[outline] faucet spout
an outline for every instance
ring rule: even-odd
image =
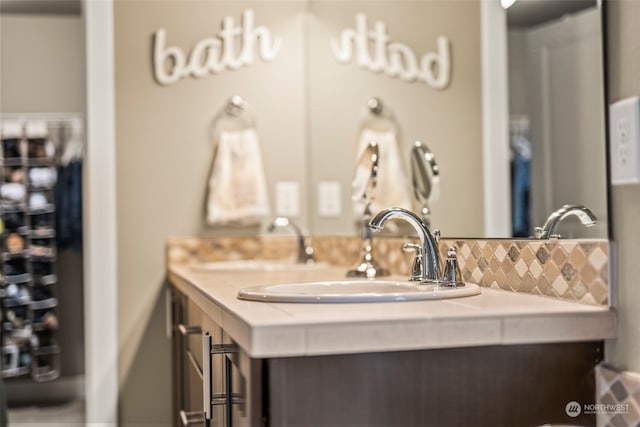
[[[273,222],[268,229],[269,232],[273,232],[277,228],[288,228],[292,229],[297,239],[298,252],[297,259],[298,263],[314,263],[314,249],[309,245],[307,245],[303,234],[300,228],[294,223],[289,220],[289,218],[283,217],[278,217]]]
[[[415,230],[420,240],[420,247],[424,260],[424,264],[421,274],[421,282],[440,282],[440,257],[436,237],[422,219],[412,212],[402,208],[393,207],[381,211],[372,218],[369,225],[373,231],[378,231],[382,230],[387,222],[392,219],[400,219],[409,223]]]
[[[577,217],[585,227],[591,227],[595,225],[597,221],[597,218],[591,210],[581,205],[564,205],[550,215],[542,227],[537,227],[536,226],[534,236],[539,239],[548,239],[551,237],[560,237],[555,234],[555,230],[560,223],[567,217],[573,215]]]

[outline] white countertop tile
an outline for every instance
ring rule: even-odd
[[[580,304],[542,296],[511,292],[483,287],[480,295],[469,297],[431,301],[337,304],[279,303],[266,303],[240,300],[236,298],[238,290],[250,286],[279,283],[296,283],[308,281],[345,279],[346,269],[333,267],[307,271],[245,272],[198,272],[187,266],[172,266],[168,273],[172,283],[191,298],[207,313],[252,357],[260,358],[390,351],[453,347],[601,340],[616,337],[616,316],[614,311],[606,307]]]

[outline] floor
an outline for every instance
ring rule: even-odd
[[[33,427],[46,425],[46,427],[69,427],[84,426],[85,414],[85,408],[84,401],[76,400],[61,405],[49,406],[27,406],[23,407],[9,408],[8,414],[9,418],[9,427],[17,426],[20,427]]]

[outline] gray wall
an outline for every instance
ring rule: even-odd
[[[256,113],[272,207],[275,208],[275,184],[279,181],[297,181],[302,189],[306,188],[304,78],[302,33],[305,2],[241,2],[165,1],[161,2],[119,1],[114,5],[115,49],[118,258],[119,276],[118,300],[119,320],[120,419],[124,426],[148,423],[156,426],[169,424],[171,405],[170,346],[165,334],[164,291],[164,247],[167,236],[229,233],[228,229],[212,229],[203,226],[203,204],[214,145],[208,133],[211,120],[231,95],[241,95],[251,104]],[[151,63],[151,36],[159,28],[166,28],[168,45],[179,46],[188,53],[199,40],[217,35],[222,17],[231,16],[239,23],[241,13],[248,6],[255,11],[255,25],[265,25],[284,39],[280,53],[274,62],[265,63],[257,59],[252,66],[197,79],[188,78],[168,86],[161,86],[154,81]],[[305,228],[308,203],[302,190],[300,224]]]
[[[372,96],[380,97],[394,112],[399,126],[399,141],[407,175],[410,181],[409,152],[414,141],[419,140],[427,144],[434,154],[440,170],[441,188],[439,199],[432,204],[432,223],[446,236],[483,236],[482,126],[481,91],[480,1],[441,1],[422,0],[374,2],[348,1],[316,1],[311,3],[309,103],[310,108],[309,135],[312,172],[309,192],[313,194],[311,214],[313,231],[317,234],[356,234],[352,223],[351,182],[353,177],[358,135],[367,101]],[[408,44],[418,56],[435,51],[437,36],[446,36],[450,39],[452,72],[450,86],[443,90],[436,90],[420,82],[407,82],[378,73],[362,70],[354,62],[343,64],[335,60],[328,45],[330,39],[336,39],[343,29],[355,27],[355,14],[362,11],[367,15],[369,29],[378,21],[384,21],[392,41]],[[341,183],[343,214],[336,218],[319,217],[316,204],[317,184],[322,181],[337,181]]]
[[[84,23],[80,16],[1,15],[0,23],[0,113],[85,113],[85,80]],[[62,376],[84,374],[84,354],[82,256],[72,251],[59,251],[58,256],[58,270],[59,282],[57,289],[60,329],[57,337],[62,351],[61,361]]]
[[[617,244],[615,270],[619,320],[618,338],[607,343],[605,355],[608,362],[620,369],[626,369],[640,373],[640,264],[637,259],[640,252],[640,185],[612,187],[612,204],[613,238]],[[633,0],[612,0],[607,2],[609,10],[608,22],[609,76],[609,103],[628,97],[640,95],[640,2]]]
[[[508,58],[509,80],[509,111],[510,115],[530,115],[530,108],[528,104],[528,68],[526,62],[526,57],[527,51],[526,47],[527,41],[526,42],[527,31],[522,29],[508,29]]]
[[[84,30],[82,18],[77,16],[11,15],[1,15],[0,20],[0,52],[2,61],[0,65],[0,109],[3,113],[56,112],[85,112],[85,83]]]
[[[310,73],[306,66],[308,55],[316,54],[304,37],[309,29],[309,1],[264,2],[184,1],[143,2],[122,0],[114,4],[115,40],[118,260],[120,419],[123,425],[167,425],[170,418],[169,340],[165,337],[164,288],[164,246],[167,236],[227,233],[235,230],[203,227],[203,204],[213,147],[207,132],[211,120],[230,95],[242,95],[256,111],[272,208],[277,181],[298,181],[302,190],[300,224],[305,228],[313,226],[315,232],[339,232],[345,230],[317,220],[308,210],[314,205],[315,191],[309,184],[309,176],[325,179],[318,171],[337,170],[348,203],[352,157],[357,119],[341,123],[343,132],[331,141],[314,137],[311,143],[344,144],[339,153],[324,152],[331,159],[344,159],[346,163],[332,162],[325,166],[318,161],[315,151],[307,152],[309,104],[319,107],[312,114],[328,114],[318,126],[330,128],[344,111],[357,115],[372,90],[362,92],[363,100],[343,96],[352,80],[327,80],[327,73]],[[439,93],[419,83],[408,84],[379,75],[373,77],[353,67],[338,65],[342,72],[377,83],[378,95],[388,100],[406,127],[411,138],[425,137],[430,144],[449,144],[441,161],[446,170],[455,171],[454,161],[474,163],[479,177],[481,164],[479,2],[435,2],[433,23],[423,1],[411,18],[435,34],[443,33],[453,39],[453,77],[451,89]],[[284,40],[279,56],[268,65],[259,60],[249,67],[197,79],[187,78],[167,87],[154,82],[151,64],[151,36],[159,27],[167,30],[168,43],[188,51],[202,38],[215,36],[223,16],[233,16],[237,23],[244,7],[254,8],[257,25],[265,25]],[[396,15],[376,2],[359,3],[384,14],[375,17],[396,23],[391,35],[420,42],[419,53],[433,48],[435,35],[421,39],[398,25],[406,15]],[[318,12],[335,31],[353,25],[354,2],[339,19]],[[482,226],[482,215],[467,216],[465,210],[455,208],[476,229]],[[415,96],[405,111],[395,96]],[[478,190],[473,195],[481,201],[481,180],[473,179],[469,185]],[[453,114],[458,114],[464,125],[442,121]],[[470,155],[455,159],[453,153],[460,148],[460,143]],[[428,98],[426,111],[414,99]],[[345,202],[343,219],[350,217],[350,205]],[[458,24],[460,10],[465,16],[465,25]],[[337,2],[321,2],[323,7],[332,8]],[[470,198],[479,213],[483,206]],[[482,229],[467,234],[482,234]],[[322,48],[328,50],[328,38]]]

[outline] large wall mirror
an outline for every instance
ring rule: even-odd
[[[527,237],[533,235],[533,227],[542,225],[550,213],[566,204],[585,205],[600,219],[595,227],[585,228],[576,217],[568,217],[558,231],[564,237],[608,237],[607,190],[601,5],[594,0],[519,0],[505,11],[498,7],[490,9],[506,27],[503,32],[505,46],[508,93],[507,111],[482,111],[497,105],[482,99],[498,96],[483,89],[483,61],[496,61],[495,57],[487,57],[480,39],[486,21],[481,19],[483,2],[312,2],[310,29],[310,128],[311,190],[314,194],[325,181],[339,181],[344,191],[343,199],[346,213],[350,211],[349,188],[358,144],[371,115],[367,105],[369,97],[379,97],[388,107],[398,127],[397,138],[407,177],[396,177],[385,184],[397,192],[384,194],[380,206],[399,204],[404,200],[397,194],[403,178],[411,187],[410,151],[415,139],[426,143],[433,153],[439,168],[439,196],[430,203],[431,223],[446,236],[473,237]],[[418,81],[408,82],[356,66],[356,59],[346,64],[335,61],[326,41],[337,37],[344,28],[357,28],[358,13],[365,17],[368,31],[374,32],[377,25],[383,25],[390,39],[409,46],[419,55],[436,51],[438,37],[446,37],[450,41],[451,81],[446,88],[436,89]],[[349,216],[323,217],[315,207],[310,210],[312,230],[317,233],[351,232]],[[482,140],[485,115],[506,117],[504,140]],[[497,189],[487,177],[485,156],[502,156],[503,180]],[[492,233],[487,231],[488,204],[503,215]],[[409,191],[411,207],[417,211],[421,207]],[[384,133],[376,135],[385,143]]]
[[[410,154],[415,141],[420,141],[432,152],[438,167],[439,182],[429,200],[430,223],[448,237],[498,237],[528,236],[553,211],[565,204],[586,205],[600,218],[597,227],[586,229],[570,218],[559,232],[565,237],[606,237],[608,229],[604,93],[601,12],[604,6],[593,0],[517,0],[508,10],[502,9],[500,0],[394,0],[372,1],[293,0],[289,1],[214,1],[114,2],[119,134],[133,141],[151,134],[172,158],[184,157],[184,166],[179,183],[194,190],[177,195],[194,222],[203,217],[198,194],[205,193],[212,151],[207,132],[209,123],[232,95],[240,95],[250,104],[257,123],[273,217],[278,214],[278,197],[298,188],[300,207],[287,214],[311,234],[358,235],[358,228],[351,198],[352,184],[359,152],[373,132],[381,150],[378,196],[373,209],[401,204],[418,212],[423,206],[413,197]],[[218,71],[190,72],[165,85],[154,78],[154,52],[180,52],[185,60],[223,41],[233,52]],[[267,61],[263,59],[255,42],[252,62],[226,68],[231,57],[250,58],[242,53],[244,32],[264,29],[281,42]],[[170,58],[161,63],[167,73],[175,73],[175,63]],[[226,226],[204,232],[231,233]],[[161,122],[172,123],[161,131],[154,126]],[[260,232],[256,227],[242,232]],[[202,55],[200,66],[208,64]]]
[[[531,224],[540,225],[549,213],[565,203],[575,203],[588,206],[600,220],[593,228],[586,230],[576,218],[564,225],[563,235],[577,237],[607,237],[608,226],[604,84],[602,6],[597,0],[570,0],[564,1],[520,0],[507,10],[510,132],[510,144],[515,159],[512,163],[515,174],[521,173],[522,159],[531,157],[528,202],[518,187],[524,184],[516,177],[513,181],[514,231],[530,232]],[[517,216],[527,210],[518,208],[528,203],[530,217]]]

